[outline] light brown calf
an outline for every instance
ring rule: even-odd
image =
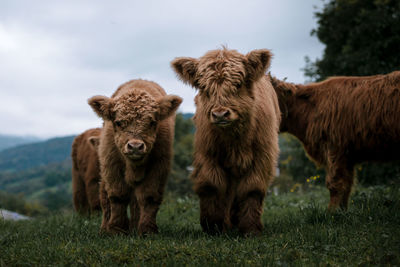
[[[101,172],[101,204],[103,212],[102,231],[112,233],[126,233],[135,228],[139,234],[156,233],[158,230],[156,222],[156,215],[162,200],[164,190],[171,163],[175,113],[182,100],[179,96],[166,95],[164,90],[156,83],[143,80],[133,80],[120,86],[111,98],[103,96],[95,96],[89,99],[88,103],[93,109],[104,121],[104,125],[100,140],[99,153]],[[127,207],[130,203],[131,211],[130,229],[127,214]]]
[[[196,110],[194,121],[196,126],[194,156],[192,179],[194,183],[194,189],[200,199],[200,220],[203,230],[211,234],[227,230],[233,226],[237,227],[244,234],[259,234],[262,230],[261,216],[263,209],[263,202],[267,189],[273,178],[277,163],[278,153],[278,135],[280,119],[280,113],[276,94],[268,78],[265,77],[265,71],[269,68],[271,55],[269,50],[256,50],[244,55],[239,53],[235,50],[230,50],[224,49],[210,51],[199,59],[183,57],[174,59],[171,64],[180,79],[199,90],[195,98]]]
[[[334,77],[321,82],[304,85],[298,85],[284,82],[272,77],[272,83],[277,93],[282,114],[281,131],[291,133],[301,141],[310,157],[319,165],[325,166],[327,172],[326,185],[330,192],[330,200],[329,207],[332,211],[339,207],[346,209],[354,178],[354,166],[365,161],[387,161],[400,159],[400,71],[396,71],[389,74],[363,77]]]

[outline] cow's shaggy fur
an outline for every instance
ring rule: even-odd
[[[194,183],[194,189],[200,199],[200,222],[204,231],[210,233],[225,231],[233,226],[237,227],[243,234],[259,234],[262,230],[261,216],[263,200],[268,186],[273,178],[279,150],[278,145],[278,137],[280,114],[277,97],[269,81],[265,76],[265,72],[269,66],[271,55],[269,50],[256,50],[244,55],[234,50],[225,49],[210,51],[199,59],[189,58],[177,58],[170,63],[180,79],[199,90],[195,98],[196,110],[194,121],[196,126],[194,160],[193,164],[194,170],[191,177]]]
[[[282,114],[281,131],[286,131],[296,136],[303,144],[305,149],[309,155],[317,164],[325,166],[327,173],[326,184],[330,192],[330,198],[329,209],[335,209],[339,207],[346,208],[353,183],[354,171],[354,165],[366,161],[386,161],[400,159],[400,70],[386,75],[381,75],[361,77],[334,77],[321,82],[304,85],[298,85],[284,82],[275,78],[270,78],[277,93]]]
[[[100,210],[99,193],[100,171],[98,156],[97,151],[101,129],[97,128],[95,129],[90,129],[77,136],[74,140],[72,146],[72,151],[71,155],[72,159],[72,177],[73,199],[74,209],[81,214],[84,215]]]
[[[99,153],[101,172],[100,200],[103,212],[102,231],[112,233],[126,233],[134,228],[140,234],[157,233],[156,215],[162,200],[164,189],[171,164],[175,112],[182,100],[180,97],[165,94],[164,90],[156,83],[143,80],[134,80],[121,85],[111,98],[103,96],[94,96],[88,100],[89,104],[98,115],[104,119],[104,125],[100,140]],[[130,228],[127,214],[127,207],[130,203],[131,213]]]

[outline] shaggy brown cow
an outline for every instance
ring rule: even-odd
[[[281,131],[286,131],[296,136],[303,144],[305,149],[309,155],[317,164],[325,166],[327,172],[326,185],[330,192],[330,199],[329,208],[333,210],[339,207],[347,208],[349,196],[353,184],[354,170],[354,165],[366,161],[384,161],[400,159],[400,70],[389,74],[363,77],[333,77],[322,82],[305,85],[298,85],[287,83],[271,77],[273,85],[277,93],[282,114]]]
[[[77,136],[74,140],[72,146],[72,151],[71,155],[72,159],[72,177],[73,201],[75,210],[81,214],[88,214],[92,212],[100,210],[99,193],[100,171],[99,162],[97,152],[98,142],[101,131],[101,129],[98,128],[94,129],[90,129]]]
[[[236,51],[224,48],[220,50],[210,51],[199,59],[189,58],[177,58],[170,63],[181,80],[200,90],[195,99],[197,109],[194,120],[197,129],[195,135],[195,147],[192,178],[194,183],[194,189],[200,199],[200,222],[204,231],[212,234],[226,230],[236,225],[242,234],[259,234],[262,230],[261,216],[263,208],[263,201],[268,186],[273,178],[276,167],[279,150],[278,145],[278,137],[280,114],[277,97],[269,81],[265,76],[265,72],[269,66],[271,55],[269,50],[255,50],[244,56]]]
[[[121,85],[111,98],[103,96],[95,96],[89,99],[88,103],[93,109],[104,121],[104,125],[100,140],[99,153],[102,181],[100,190],[101,194],[100,198],[103,212],[102,231],[112,233],[127,233],[129,229],[129,223],[127,215],[127,207],[130,202],[131,208],[131,229],[136,229],[139,234],[157,233],[156,215],[162,200],[165,185],[170,169],[174,128],[174,114],[182,100],[179,96],[166,95],[164,90],[156,83],[143,80],[134,80]]]

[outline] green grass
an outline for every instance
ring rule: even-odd
[[[400,265],[400,188],[379,187],[359,188],[353,195],[351,205],[348,212],[328,213],[326,209],[328,194],[326,189],[318,187],[307,193],[290,193],[278,196],[269,195],[266,200],[263,220],[265,228],[262,236],[254,238],[243,238],[236,232],[215,236],[209,236],[202,233],[198,219],[199,214],[198,201],[194,198],[177,198],[167,197],[159,213],[158,220],[160,234],[143,238],[135,236],[100,236],[98,232],[100,223],[100,217],[84,218],[71,214],[58,214],[29,221],[13,222],[0,221],[0,266],[65,265],[129,265],[196,266],[301,265],[345,266],[352,265]]]

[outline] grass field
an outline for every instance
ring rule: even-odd
[[[199,211],[197,198],[180,198],[166,197],[158,216],[160,234],[143,238],[135,236],[100,236],[98,232],[100,223],[100,217],[84,218],[68,213],[49,216],[28,221],[12,222],[0,221],[0,266],[65,265],[124,265],[201,266],[296,265],[351,266],[358,265],[400,265],[400,188],[378,187],[362,188],[358,186],[352,197],[351,205],[348,211],[331,214],[326,211],[328,196],[327,189],[318,187],[307,193],[290,193],[277,196],[269,195],[266,200],[263,220],[265,228],[262,236],[254,238],[242,238],[235,232],[214,237],[203,234],[198,221]]]

